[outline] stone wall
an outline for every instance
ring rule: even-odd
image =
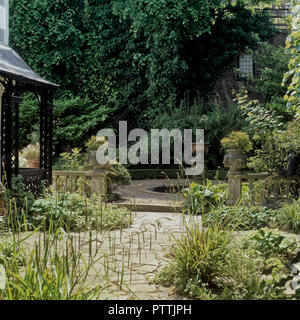
[[[237,60],[234,60],[228,68],[223,75],[217,82],[213,91],[213,94],[219,96],[225,105],[228,98],[232,100],[235,97],[234,92],[238,92],[242,85],[242,81],[237,79],[237,74],[235,70],[237,67]],[[268,41],[272,44],[276,46],[285,46],[285,42],[288,35],[287,31],[282,31],[274,36]]]

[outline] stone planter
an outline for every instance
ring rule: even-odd
[[[241,174],[240,170],[243,168],[246,168],[246,157],[243,152],[239,150],[235,150],[231,149],[232,150],[228,150],[223,162],[225,167],[229,167],[230,168],[227,174],[228,180],[228,194],[227,205],[231,206],[235,204],[241,196],[242,188],[242,180],[240,176]]]
[[[233,173],[238,172],[243,168],[246,168],[246,157],[244,153],[242,151],[238,150],[230,149],[231,150],[228,150],[226,156],[225,154],[224,160],[223,162],[225,167],[229,167],[229,173]]]
[[[28,163],[28,167],[31,168],[40,168],[40,161],[38,160],[27,159]]]
[[[88,169],[93,170],[104,170],[106,166],[107,165],[99,164],[97,161],[96,155],[97,151],[98,150],[92,150],[89,155],[87,159],[87,165]]]

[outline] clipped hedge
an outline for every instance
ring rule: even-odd
[[[182,178],[186,178],[186,177],[183,170],[175,169],[130,169],[128,170],[131,176],[132,180],[136,180],[157,179],[167,179],[165,178],[173,179],[177,179],[178,177]],[[227,169],[219,169],[217,170],[207,170],[206,178],[210,179],[211,180],[226,180],[226,175],[228,171]]]

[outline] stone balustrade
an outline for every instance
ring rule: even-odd
[[[286,198],[290,196],[300,196],[300,176],[293,176],[289,177],[278,175],[273,175],[265,173],[250,173],[241,171],[241,172],[227,172],[229,190],[228,191],[228,198],[227,205],[233,205],[241,198],[242,194],[242,183],[246,181],[249,185],[249,193],[251,196],[253,201],[262,205],[267,204],[268,201],[277,201],[282,198]]]
[[[66,191],[83,193],[89,196],[92,194],[106,195],[107,191],[106,176],[105,171],[101,170],[92,170],[90,171],[52,171],[53,178],[52,187],[57,191],[65,190]]]

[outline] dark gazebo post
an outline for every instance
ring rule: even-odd
[[[12,120],[11,109],[10,107],[11,103],[11,90],[9,86],[3,82],[4,90],[2,97],[1,120],[1,158],[2,175],[4,172],[4,180],[10,185],[11,178],[12,174],[11,162],[12,154],[11,142],[10,125]]]
[[[52,155],[53,149],[52,151],[53,135],[53,94],[52,90],[44,90],[41,92],[40,115],[40,166],[44,171],[44,179],[47,185],[50,185],[52,180]]]

